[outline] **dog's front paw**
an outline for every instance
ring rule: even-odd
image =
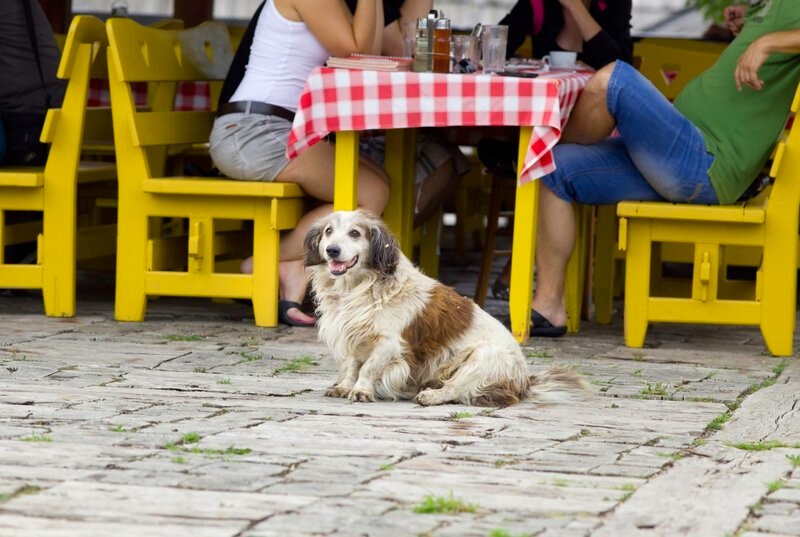
[[[417,394],[413,401],[418,404],[424,406],[430,406],[439,405],[445,402],[442,396],[441,390],[427,389]]]
[[[345,387],[339,385],[335,385],[330,387],[326,390],[325,395],[329,397],[346,398],[351,391],[351,388]]]
[[[348,399],[355,402],[375,402],[375,397],[374,392],[356,388],[356,389],[351,390],[348,396]]]

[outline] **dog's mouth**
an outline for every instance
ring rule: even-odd
[[[331,274],[339,276],[344,274],[357,263],[359,258],[360,257],[356,256],[348,261],[341,261],[333,259],[330,259],[328,263]]]

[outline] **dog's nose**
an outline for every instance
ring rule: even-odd
[[[341,248],[335,245],[330,245],[326,247],[326,252],[328,256],[332,259],[336,259],[340,254],[341,252]]]

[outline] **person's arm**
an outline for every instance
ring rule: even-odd
[[[384,5],[386,24],[383,31],[383,53],[390,56],[401,56],[403,52],[403,24],[406,22],[415,22],[418,18],[426,16],[433,6],[433,0],[405,0],[398,10],[389,11],[390,6]]]
[[[351,20],[346,4],[341,0],[293,0],[293,7],[299,17],[325,48],[334,56],[345,57],[353,53],[372,53],[376,44],[376,29],[378,25],[376,21],[383,21],[381,0],[360,0]]]
[[[630,31],[631,26],[630,22],[632,9],[631,0],[622,0],[607,3],[608,14],[602,26],[593,19],[580,0],[559,0],[563,3],[570,2],[580,4],[580,8],[575,7],[573,16],[581,31],[584,41],[583,51],[580,56],[584,62],[595,68],[599,68],[615,60],[621,60],[631,63],[633,53],[633,42]],[[591,24],[587,19],[591,19]]]
[[[735,81],[738,88],[741,92],[743,85],[759,91],[765,83],[758,77],[758,70],[772,53],[781,53],[800,54],[800,29],[773,32],[766,34],[753,41],[739,58],[734,74]]]
[[[508,32],[506,54],[507,58],[512,57],[528,36],[532,36],[533,30],[533,12],[530,0],[518,0],[511,10],[498,24],[508,26]]]

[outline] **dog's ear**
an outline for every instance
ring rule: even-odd
[[[370,226],[370,265],[380,273],[386,275],[393,275],[398,265],[400,253],[399,246],[396,239],[389,231],[383,223]]]
[[[310,227],[304,238],[305,260],[305,266],[313,266],[321,264],[325,262],[319,252],[319,245],[321,240],[323,225],[321,222],[317,222]]]

